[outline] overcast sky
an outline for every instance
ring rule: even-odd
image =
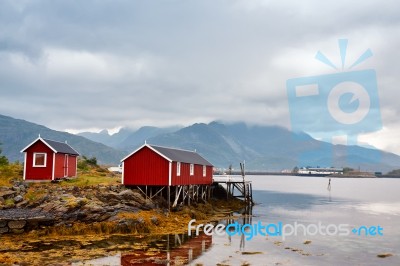
[[[400,79],[400,28],[400,1],[266,1],[260,0],[226,1],[115,1],[16,1],[12,0],[0,2],[0,113],[44,125],[54,129],[74,131],[112,129],[127,126],[135,128],[146,125],[162,126],[177,125],[189,125],[196,122],[225,121],[244,121],[254,124],[267,124],[291,127],[285,81],[291,78],[336,73],[340,72],[315,59],[316,52],[321,50],[334,64],[341,65],[337,39],[348,38],[347,67],[367,49],[371,49],[373,56],[353,70],[376,69],[383,126],[381,131],[359,137],[361,141],[400,154],[399,134],[400,94],[398,86]]]

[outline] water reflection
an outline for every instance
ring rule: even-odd
[[[265,206],[277,206],[288,209],[301,209],[301,210],[314,208],[314,207],[319,205],[334,204],[339,204],[346,203],[348,200],[341,198],[333,198],[329,191],[328,196],[324,196],[308,194],[295,193],[291,193],[271,191],[266,190],[264,191],[254,191],[254,195],[257,200],[262,205],[258,205],[257,209],[262,208]]]
[[[121,253],[121,265],[125,266],[134,265],[181,265],[190,263],[193,260],[200,256],[210,248],[212,244],[212,237],[202,233],[197,236],[189,236],[186,234],[179,234],[163,236],[161,239],[153,243],[149,243],[149,246],[141,250],[139,249]]]
[[[253,205],[249,204],[239,213],[241,213],[241,217],[240,218],[236,217],[232,214],[224,221],[220,221],[226,225],[230,224],[234,224],[236,221],[240,226],[247,224],[252,224],[252,220],[253,214],[252,215],[253,209]],[[243,250],[245,247],[245,242],[246,242],[244,234],[241,234],[240,239],[240,250]],[[229,244],[233,243],[232,242],[232,236],[228,235]]]

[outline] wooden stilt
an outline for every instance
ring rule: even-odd
[[[171,207],[170,204],[171,204],[170,191],[171,187],[169,186],[168,185],[167,195],[168,209],[169,212],[171,208],[169,207]]]

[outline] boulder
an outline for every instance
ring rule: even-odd
[[[21,202],[25,199],[20,195],[19,195],[15,197],[14,198],[14,202],[17,203]]]
[[[19,186],[16,186],[12,187],[12,190],[16,192],[18,195],[21,191],[21,190]]]
[[[13,221],[9,221],[8,223],[8,227],[11,229],[21,229],[26,225],[26,221],[24,220],[15,220]]]
[[[0,197],[0,204],[4,203],[5,201],[6,200],[2,197]]]
[[[26,189],[24,185],[20,185],[19,188],[21,192],[25,192],[26,190]]]
[[[0,229],[2,227],[6,227],[7,223],[8,222],[4,220],[0,220]]]
[[[138,203],[139,205],[143,205],[146,204],[146,200],[145,199],[140,193],[132,191],[133,190],[128,189],[126,190],[121,191],[118,195],[120,199],[128,201],[134,201]]]

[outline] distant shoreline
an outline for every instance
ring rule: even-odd
[[[305,176],[312,177],[321,177],[342,178],[400,178],[400,176],[388,175],[381,175],[377,176],[372,174],[371,172],[371,175],[364,175],[366,174],[359,175],[355,174],[347,175],[349,174],[337,175],[316,174],[306,174],[286,173],[279,172],[259,171],[248,171],[247,170],[246,175],[266,175],[287,176],[297,176],[301,177]],[[232,171],[232,175],[241,175],[241,172],[237,171]],[[219,173],[218,173],[214,173],[214,175],[223,175]]]

